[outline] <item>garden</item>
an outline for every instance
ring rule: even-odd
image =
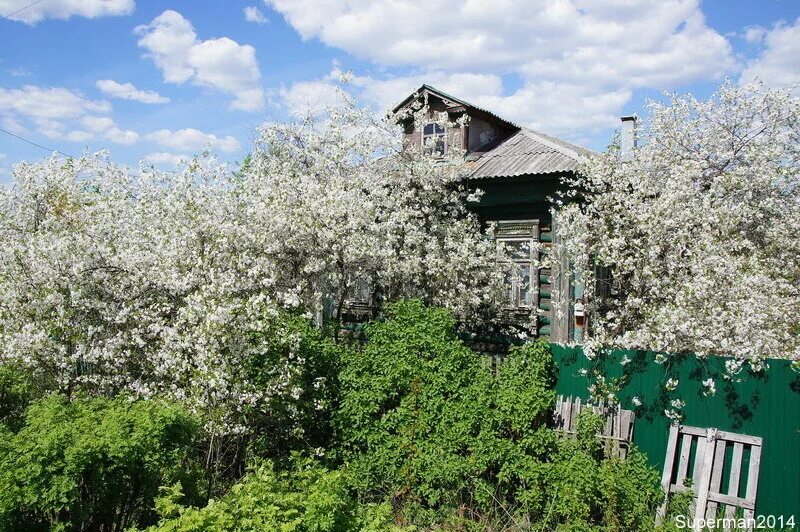
[[[176,172],[143,166],[134,172],[114,164],[107,153],[18,164],[12,186],[0,190],[0,531],[176,531],[675,530],[693,503],[690,490],[670,496],[663,520],[656,517],[665,498],[659,469],[635,446],[621,459],[596,437],[605,420],[588,409],[578,417],[575,433],[566,435],[552,425],[562,358],[558,346],[514,333],[501,365],[490,364],[473,341],[487,330],[500,331],[505,257],[467,206],[481,197],[459,181],[459,153],[436,158],[402,147],[392,119],[382,120],[343,97],[343,103],[292,122],[264,124],[248,159],[233,169],[204,152]],[[659,365],[690,357],[703,367],[722,356],[731,357],[714,379],[703,374],[705,392],[770,372],[770,359],[781,359],[787,372],[800,372],[800,104],[790,91],[727,84],[706,102],[682,95],[651,107],[646,142],[631,159],[620,159],[617,145],[596,156],[553,202],[564,232],[549,261],[569,258],[596,307],[582,352],[587,398],[618,404],[627,356],[604,367],[612,348],[656,352]],[[366,281],[382,307],[357,336],[340,326],[343,308]],[[671,393],[664,414],[680,422],[685,403],[694,401],[683,378],[658,384]]]

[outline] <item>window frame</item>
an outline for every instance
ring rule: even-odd
[[[528,280],[527,287],[523,286],[524,274],[516,276],[510,272],[511,279],[508,288],[505,307],[512,310],[524,310],[529,311],[538,309],[539,301],[539,270],[537,266],[539,259],[539,219],[528,219],[526,220],[506,220],[498,221],[494,233],[494,238],[499,250],[499,245],[509,243],[528,243],[528,256],[517,258],[510,256],[504,262],[508,264],[510,271],[512,266],[518,266],[522,272],[527,266],[528,272]],[[523,297],[526,288],[528,293]]]
[[[422,152],[438,158],[444,157],[447,150],[447,127],[435,121],[431,121],[423,124],[421,131],[421,142]],[[434,143],[430,149],[426,146],[426,139],[434,139]],[[437,151],[438,139],[441,139],[441,151]],[[424,132],[430,126],[432,126],[434,132],[428,133]],[[437,128],[441,128],[441,132],[437,131]]]

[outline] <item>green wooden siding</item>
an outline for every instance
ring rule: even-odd
[[[740,375],[741,383],[723,380],[725,359],[716,357],[702,359],[692,356],[677,357],[665,364],[656,363],[652,352],[616,351],[596,363],[609,378],[623,377],[622,357],[626,355],[633,360],[625,366],[626,382],[618,394],[623,408],[634,410],[637,415],[634,428],[634,444],[647,454],[650,463],[661,471],[667,444],[669,421],[663,413],[670,399],[679,398],[685,401],[683,424],[717,429],[763,437],[763,449],[756,510],[756,514],[800,517],[800,374],[792,370],[790,363],[784,360],[769,360],[769,370],[760,376],[748,375],[744,369]],[[588,379],[579,372],[591,364],[579,348],[569,348],[553,345],[553,352],[559,368],[558,393],[587,398]],[[716,382],[716,395],[704,397],[701,381],[712,376]],[[668,378],[679,378],[678,389],[670,394],[665,391],[664,385]],[[630,401],[636,395],[643,404],[638,408]]]

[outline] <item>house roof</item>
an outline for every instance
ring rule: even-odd
[[[400,109],[406,105],[412,100],[417,98],[425,92],[431,93],[444,100],[449,101],[491,118],[495,121],[500,123],[510,129],[519,129],[520,126],[509,121],[484,108],[475,105],[458,98],[427,84],[424,84],[392,108],[391,113],[395,113]]]
[[[479,116],[487,117],[513,131],[510,136],[489,143],[468,154],[465,166],[465,177],[469,179],[480,179],[496,177],[510,177],[534,174],[551,174],[577,171],[583,159],[595,152],[555,137],[531,130],[520,126],[500,117],[489,110],[481,108],[429,85],[424,83],[420,88],[397,104],[390,112],[395,113],[410,102],[426,92],[431,93],[443,100],[451,107],[462,107],[468,109]]]
[[[525,128],[520,128],[520,130],[491,149],[481,154],[474,154],[466,164],[465,178],[480,179],[496,177],[510,177],[531,174],[545,174],[575,172],[582,161],[593,153],[592,151],[557,138]]]

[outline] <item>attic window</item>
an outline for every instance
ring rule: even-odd
[[[424,153],[440,157],[444,155],[445,149],[445,128],[441,125],[437,123],[429,123],[423,126],[422,145]]]

